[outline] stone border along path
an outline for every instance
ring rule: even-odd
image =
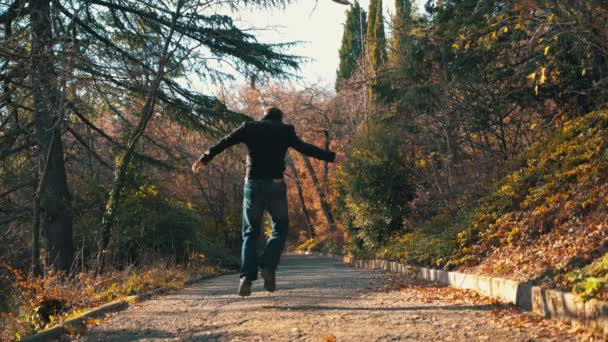
[[[474,290],[483,295],[495,298],[507,303],[511,303],[526,311],[531,311],[546,317],[576,321],[581,324],[601,333],[608,341],[608,302],[594,299],[584,302],[575,294],[541,287],[502,278],[441,270],[422,267],[416,267],[386,260],[357,260],[351,257],[315,252],[296,252],[297,254],[321,256],[338,260],[357,268],[382,269],[394,273],[410,274],[425,280],[434,281],[457,288]]]
[[[512,306],[497,305],[495,300],[478,296],[471,292],[416,279],[405,275],[390,274],[382,270],[356,269],[332,258],[301,255],[285,255],[277,274],[277,292],[269,293],[262,291],[262,281],[254,282],[252,297],[241,298],[236,295],[238,275],[228,275],[197,283],[174,293],[134,304],[127,309],[106,318],[103,323],[88,330],[84,336],[71,338],[87,341],[372,341],[574,341],[581,337],[570,330],[571,325],[520,312]]]

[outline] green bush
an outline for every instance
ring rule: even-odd
[[[209,219],[203,221],[198,209],[187,203],[173,199],[163,194],[157,185],[153,184],[136,172],[132,172],[111,233],[109,257],[114,265],[121,267],[133,263],[144,265],[160,260],[171,260],[182,263],[191,253],[203,253],[212,263],[232,268],[238,264],[238,254],[235,249],[240,242],[240,203],[226,209],[228,214],[225,222],[219,224]],[[91,183],[80,183],[75,193],[74,241],[78,249],[77,257],[78,265],[95,265],[95,259],[99,252],[101,237],[101,218],[106,200],[107,190],[91,179]]]
[[[225,246],[224,241],[203,240],[200,247],[202,253],[206,256],[206,260],[211,262],[211,264],[218,265],[224,268],[233,269],[238,269],[240,262],[239,258],[239,254],[233,250]]]
[[[143,257],[162,258],[173,259],[179,262],[184,261],[190,253],[201,250],[202,245],[198,236],[197,230],[200,224],[200,218],[197,212],[190,204],[170,199],[161,195],[155,185],[142,185],[136,190],[128,194],[124,200],[117,217],[116,223],[113,228],[112,237],[113,254],[123,262],[134,262]]]
[[[433,267],[445,267],[457,248],[456,238],[461,226],[453,224],[460,218],[449,217],[444,214],[439,214],[413,229],[390,242],[384,250],[380,253],[380,257],[394,260],[398,260],[406,264]]]
[[[569,273],[565,275],[566,280],[572,287],[574,292],[580,294],[585,300],[591,298],[596,297],[604,300],[608,299],[608,252],[602,258],[591,264],[590,264],[583,268]]]
[[[350,234],[354,244],[369,250],[378,249],[391,236],[402,229],[404,218],[408,211],[408,205],[414,195],[415,191],[410,178],[410,172],[405,152],[405,141],[396,128],[380,123],[371,124],[368,131],[363,131],[353,138],[347,160],[334,178],[334,187],[337,193],[336,209],[341,219]]]

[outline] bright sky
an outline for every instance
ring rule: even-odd
[[[273,43],[299,41],[304,42],[300,45],[289,50],[291,54],[307,57],[312,60],[302,66],[300,75],[304,84],[319,83],[333,87],[336,71],[339,61],[338,53],[343,32],[343,25],[346,19],[345,11],[349,8],[329,0],[297,0],[283,9],[270,9],[256,10],[246,9],[231,14],[240,28],[254,28],[259,30],[255,32],[259,41]],[[385,20],[389,20],[394,12],[394,0],[383,0]],[[415,0],[419,11],[423,10],[426,0]],[[369,4],[369,0],[360,0],[361,6],[367,11]],[[237,79],[237,83],[246,83],[246,79]]]

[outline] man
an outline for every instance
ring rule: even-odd
[[[288,212],[286,186],[283,178],[286,151],[291,147],[304,154],[318,159],[334,162],[336,153],[321,149],[300,140],[296,134],[293,126],[282,123],[283,114],[281,110],[275,107],[268,108],[261,120],[245,123],[220,141],[201,156],[191,167],[195,174],[217,155],[227,148],[243,142],[248,148],[247,169],[244,188],[241,264],[239,290],[239,296],[250,296],[252,281],[256,280],[258,271],[256,247],[256,243],[259,236],[265,209],[270,213],[272,224],[272,233],[267,242],[260,267],[265,289],[272,293],[275,289],[275,272],[286,241],[288,226]]]

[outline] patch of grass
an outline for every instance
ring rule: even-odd
[[[343,249],[343,243],[336,242],[330,237],[323,238],[312,238],[304,241],[295,247],[296,251],[312,251],[324,253],[335,254],[339,255],[344,253]]]
[[[402,233],[394,237],[387,246],[376,253],[375,257],[379,257],[394,260],[398,260],[407,264],[420,266],[448,268],[450,259],[456,252],[458,247],[457,242],[457,236],[461,232],[470,224],[472,208],[475,208],[474,203],[467,194],[461,198],[455,199],[460,203],[458,212],[440,212],[424,221],[410,225],[407,229],[407,233]]]
[[[576,293],[586,300],[592,298],[596,298],[604,300],[608,300],[608,252],[603,257],[581,269],[567,273],[564,278],[566,282],[572,289]]]
[[[395,260],[411,265],[415,265],[435,267],[443,267],[448,259],[454,252],[457,246],[455,233],[450,230],[445,230],[442,232],[429,232],[422,229],[418,229],[413,232],[406,233],[395,239],[385,248],[378,253],[379,258]]]

